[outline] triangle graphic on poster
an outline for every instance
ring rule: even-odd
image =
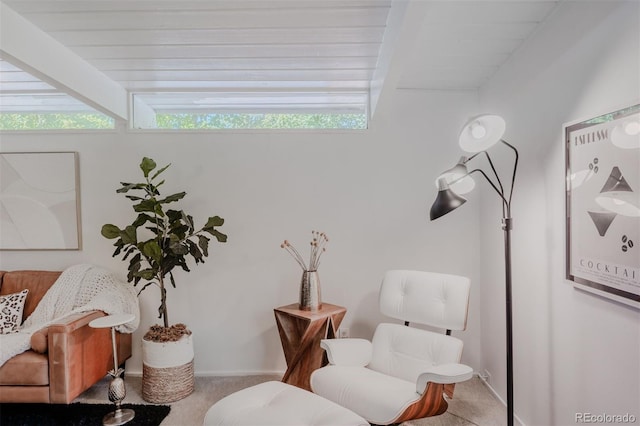
[[[606,232],[617,215],[616,213],[610,212],[596,212],[588,211],[588,215],[589,214],[597,229],[600,236],[605,236]]]
[[[617,166],[615,166],[612,170],[600,193],[619,191],[633,192],[633,191]]]

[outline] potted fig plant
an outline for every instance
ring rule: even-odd
[[[185,197],[186,193],[182,192],[163,197],[158,188],[166,181],[160,180],[160,176],[170,165],[156,170],[156,164],[152,159],[144,157],[140,165],[144,178],[144,183],[121,183],[122,187],[117,190],[133,203],[133,210],[138,214],[132,223],[122,228],[112,224],[104,224],[100,233],[107,239],[115,239],[113,257],[122,256],[123,261],[129,260],[127,280],[139,288],[138,295],[151,286],[157,287],[159,294],[158,317],[164,324],[152,326],[143,338],[143,398],[149,402],[160,403],[176,401],[190,394],[194,388],[192,332],[183,324],[170,325],[167,306],[167,286],[176,287],[174,268],[190,271],[187,260],[192,259],[195,264],[203,263],[209,254],[209,243],[212,236],[220,243],[226,242],[227,236],[216,229],[225,222],[220,216],[210,216],[202,228],[196,228],[192,217],[181,210],[169,207]]]

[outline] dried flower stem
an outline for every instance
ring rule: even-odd
[[[319,267],[321,255],[326,251],[326,245],[328,241],[328,238],[324,232],[312,231],[312,239],[310,243],[309,267],[308,268],[303,258],[297,250],[286,240],[281,244],[281,248],[286,249],[301,267],[304,271],[308,270],[315,271]]]

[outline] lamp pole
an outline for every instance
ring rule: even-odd
[[[508,426],[514,426],[513,391],[513,344],[512,303],[512,282],[511,259],[511,237],[512,221],[511,217],[505,217],[502,221],[502,228],[504,232],[505,260],[505,294],[506,316],[506,351],[507,373],[507,412]]]
[[[479,169],[474,170],[468,173],[479,172],[483,175],[502,199],[503,205],[502,229],[504,232],[504,251],[505,273],[505,301],[506,343],[506,372],[507,378],[506,382],[507,406],[507,420],[508,426],[514,426],[514,411],[513,370],[513,332],[512,309],[512,273],[511,250],[511,232],[513,225],[511,214],[511,198],[518,160],[518,151],[511,145],[504,141],[501,141],[515,151],[515,160],[510,194],[508,198],[505,197],[505,193],[497,173],[487,153],[485,152],[488,158],[497,180],[498,180],[498,187],[492,182],[486,174]]]
[[[455,167],[441,174],[438,180],[438,195],[431,208],[430,215],[431,220],[437,219],[455,209],[467,201],[448,187],[469,178],[474,173],[480,173],[500,197],[502,201],[502,228],[504,232],[505,291],[506,327],[507,419],[508,426],[514,426],[513,381],[513,333],[512,310],[512,283],[511,238],[512,223],[511,212],[511,203],[519,155],[516,148],[502,139],[505,128],[504,120],[499,116],[484,115],[472,119],[463,128],[460,138],[460,146],[468,152],[475,152],[469,159],[463,157]],[[498,142],[501,142],[513,150],[515,155],[510,187],[507,195],[494,164],[486,150]],[[492,170],[496,183],[480,168],[467,172],[466,164],[480,154],[484,153]],[[465,185],[470,191],[475,185]]]

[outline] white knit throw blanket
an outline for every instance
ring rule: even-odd
[[[95,310],[104,311],[108,315],[127,313],[135,315],[135,321],[116,327],[117,330],[126,333],[131,333],[136,330],[139,324],[139,307],[136,293],[132,285],[121,281],[116,278],[109,272],[91,265],[83,264],[73,266],[65,270],[46,293],[34,311],[25,321],[17,333],[0,335],[0,366],[16,355],[30,349],[30,343],[31,335],[42,328],[70,314]]]

